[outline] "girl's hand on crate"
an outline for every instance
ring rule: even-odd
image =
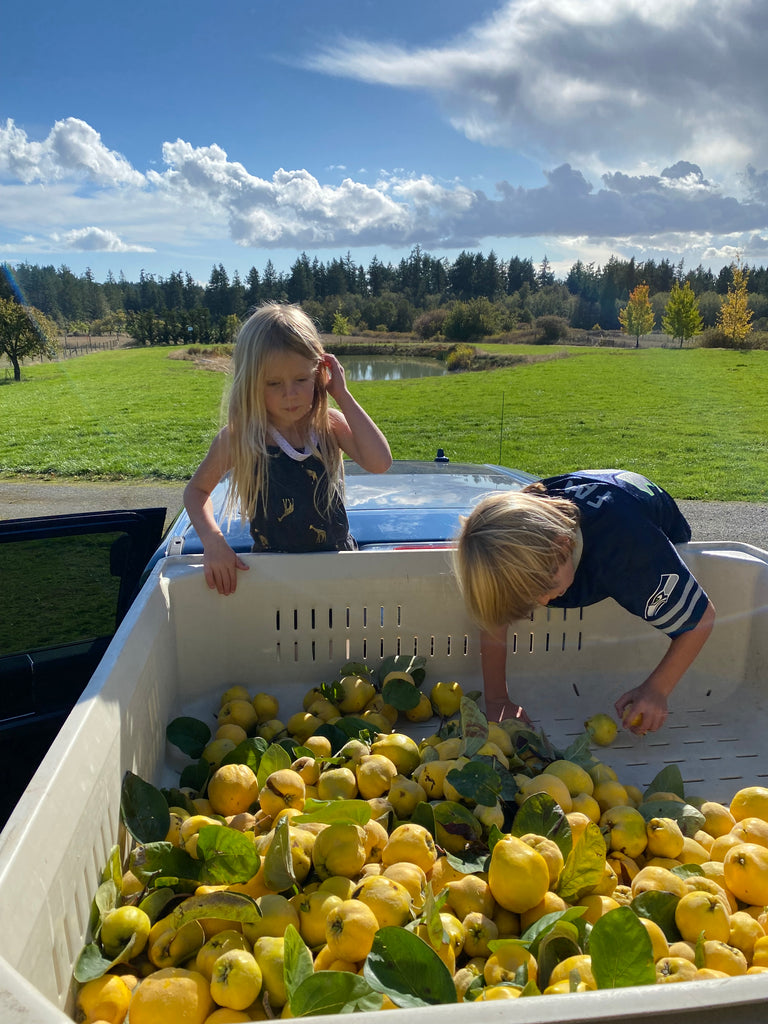
[[[208,587],[217,590],[219,594],[226,596],[235,592],[237,584],[237,574],[239,570],[247,570],[248,566],[236,553],[230,546],[221,533],[205,544],[203,559],[205,580]]]

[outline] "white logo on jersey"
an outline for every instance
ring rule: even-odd
[[[657,588],[647,601],[645,612],[645,618],[650,619],[657,615],[667,602],[672,595],[679,580],[679,574],[662,574]]]
[[[656,492],[652,483],[640,474],[629,471],[625,471],[617,474],[617,479],[621,480],[633,487],[646,493],[651,496],[654,496]]]

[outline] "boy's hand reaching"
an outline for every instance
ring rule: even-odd
[[[507,699],[499,701],[489,700],[486,698],[485,704],[486,712],[486,716],[489,722],[501,722],[502,720],[515,719],[520,721],[531,727],[533,724],[522,706],[515,703]]]
[[[211,589],[217,590],[219,594],[226,596],[235,592],[237,584],[237,570],[248,570],[248,566],[229,545],[221,534],[205,546],[203,558],[204,574],[207,586]]]
[[[615,709],[621,719],[623,727],[636,735],[644,735],[648,732],[654,732],[663,726],[667,717],[667,700],[665,696],[648,688],[645,683],[623,695],[615,702]]]

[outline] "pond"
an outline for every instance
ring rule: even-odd
[[[444,375],[448,372],[444,363],[433,359],[417,359],[380,355],[368,355],[352,356],[345,354],[339,357],[343,365],[347,379],[351,381],[383,381]]]

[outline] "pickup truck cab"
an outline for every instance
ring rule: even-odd
[[[93,674],[112,637],[153,566],[167,556],[199,554],[203,548],[183,509],[162,537],[166,508],[145,509],[0,521],[0,570],[4,608],[0,620],[0,769],[5,784],[0,789],[0,827],[5,822],[61,726]],[[536,477],[500,466],[451,463],[439,449],[435,462],[395,461],[386,474],[370,475],[352,463],[346,463],[346,501],[351,530],[361,549],[449,546],[463,516],[482,496],[498,489],[520,489]],[[227,485],[222,481],[212,497],[233,548],[250,552],[252,542],[246,525],[235,519],[229,524],[221,517]]]

